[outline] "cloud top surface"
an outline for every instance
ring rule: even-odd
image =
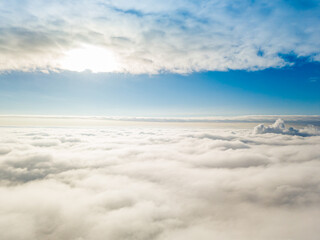
[[[317,239],[319,235],[318,224],[319,220],[320,180],[318,172],[320,156],[320,137],[315,134],[304,137],[300,134],[287,134],[283,122],[279,120],[273,125],[264,129],[278,129],[273,132],[269,130],[257,134],[248,129],[211,129],[149,128],[118,127],[94,129],[84,128],[1,128],[0,169],[0,237],[7,240],[56,239],[81,239],[85,240],[108,239],[154,239],[158,240],[181,239],[250,239]]]

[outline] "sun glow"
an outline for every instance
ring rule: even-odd
[[[81,72],[82,71],[89,70],[96,73],[99,72],[116,72],[119,68],[119,64],[113,52],[105,48],[88,45],[79,48],[73,49],[65,53],[65,55],[62,59],[59,64],[62,69]]]

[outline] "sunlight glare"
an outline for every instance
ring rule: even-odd
[[[66,52],[64,58],[60,61],[60,65],[62,69],[73,71],[81,72],[87,70],[89,70],[95,73],[100,72],[116,72],[119,68],[119,64],[113,52],[105,48],[87,45],[80,48],[70,50],[70,51]]]

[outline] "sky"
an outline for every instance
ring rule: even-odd
[[[320,233],[320,31],[320,0],[49,0],[0,0],[0,239],[11,240],[124,240],[246,240],[250,239],[263,240],[318,240]]]
[[[129,1],[117,0],[71,1],[18,0],[0,2],[0,115],[65,115],[179,117],[206,116],[265,115],[320,115],[320,2],[316,0],[234,1],[201,0]]]

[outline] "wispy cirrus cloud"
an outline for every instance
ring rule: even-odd
[[[90,57],[90,61],[102,66],[92,71],[104,72],[152,73],[167,72],[188,73],[196,71],[239,69],[255,70],[271,67],[281,67],[291,63],[280,56],[287,54],[308,57],[312,61],[318,61],[320,45],[319,40],[319,1],[214,1],[194,1],[190,0],[168,1],[97,1],[70,1],[66,2],[56,1],[3,1],[0,5],[0,39],[1,45],[0,52],[1,70],[20,70],[24,71],[43,70],[84,70],[85,61],[70,64],[68,54],[87,49],[104,50],[109,53]],[[90,54],[84,50],[83,55]]]

